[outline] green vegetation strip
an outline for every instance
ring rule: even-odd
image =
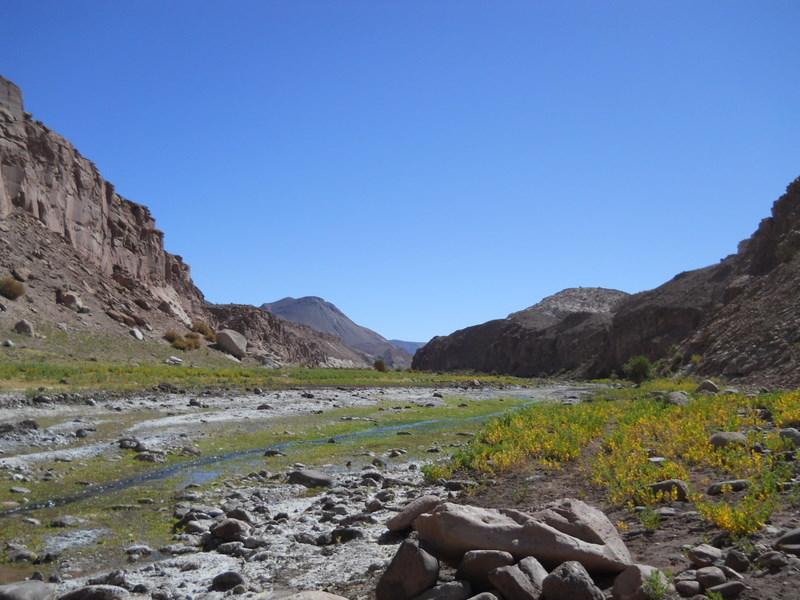
[[[476,380],[485,385],[504,385],[527,386],[534,385],[536,381],[506,376],[463,374],[442,374],[408,371],[393,371],[381,372],[369,369],[318,369],[300,368],[270,369],[262,367],[232,366],[221,367],[205,366],[174,366],[163,364],[110,364],[94,362],[52,362],[30,361],[26,362],[0,362],[0,391],[32,391],[42,387],[52,390],[69,391],[91,390],[126,391],[148,389],[161,383],[167,383],[186,388],[216,387],[282,389],[298,386],[386,387],[391,386],[449,386],[469,383]]]
[[[783,486],[793,475],[794,446],[780,435],[778,429],[800,425],[800,391],[750,397],[739,393],[714,396],[694,395],[685,407],[666,402],[666,393],[679,390],[688,391],[697,387],[693,381],[649,381],[641,387],[603,391],[591,401],[574,406],[540,404],[491,421],[467,447],[456,452],[449,463],[426,466],[426,476],[435,478],[451,476],[454,471],[463,470],[497,474],[514,469],[536,467],[555,472],[570,463],[585,472],[588,481],[605,491],[609,501],[618,506],[651,505],[670,499],[670,493],[652,491],[651,484],[668,479],[682,479],[690,485],[689,498],[708,521],[738,537],[758,532],[775,510],[798,503],[798,493],[783,493]],[[715,501],[704,493],[710,483],[733,479],[747,479],[750,487],[742,494],[724,493]],[[710,435],[720,431],[747,432],[747,443],[718,447],[709,443]],[[651,461],[654,455],[661,457],[661,461]]]

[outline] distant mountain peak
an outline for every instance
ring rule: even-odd
[[[260,308],[280,318],[305,325],[317,331],[338,337],[347,346],[366,355],[370,359],[383,359],[389,367],[406,368],[411,365],[411,353],[399,346],[391,343],[378,333],[355,323],[334,304],[318,296],[305,296],[299,298],[287,297],[277,301],[262,304]]]

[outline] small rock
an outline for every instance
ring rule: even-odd
[[[406,540],[401,545],[391,562],[377,584],[376,593],[376,600],[411,600],[431,587],[436,583],[439,572],[439,564],[438,560],[420,548],[416,541]]]
[[[215,576],[212,581],[212,590],[217,591],[226,591],[231,590],[237,586],[245,584],[245,579],[240,573],[233,571],[226,571]]]
[[[713,566],[709,566],[698,569],[696,574],[696,578],[703,588],[707,589],[726,582],[727,578],[724,572],[720,568]]]
[[[34,337],[35,332],[33,326],[28,320],[22,319],[15,324],[13,329],[16,333],[30,337]]]
[[[749,487],[749,481],[742,479],[738,479],[736,480],[732,480],[724,481],[712,484],[707,491],[707,495],[713,496],[722,494],[724,489],[728,489],[733,492],[743,491]]]
[[[747,438],[742,432],[716,432],[709,439],[709,443],[716,448],[722,448],[731,445],[747,445]]]
[[[740,581],[731,581],[708,588],[707,591],[713,593],[719,594],[724,600],[729,600],[738,597],[746,588],[745,584]]]
[[[648,487],[655,495],[662,494],[665,500],[670,500],[673,498],[678,501],[686,501],[688,497],[688,486],[686,482],[676,479],[670,479],[650,484]]]
[[[574,561],[568,561],[560,565],[545,578],[542,585],[543,594],[545,598],[568,598],[572,600],[606,600],[603,592],[596,586],[586,570],[580,562]]]
[[[710,380],[705,380],[696,388],[696,392],[701,393],[710,393],[717,394],[720,390],[719,386]]]
[[[722,550],[708,544],[702,544],[688,550],[687,555],[688,558],[693,567],[698,568],[710,566],[722,559]]]

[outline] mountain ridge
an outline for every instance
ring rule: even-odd
[[[390,368],[408,368],[411,364],[411,354],[405,350],[394,345],[378,333],[353,321],[334,304],[318,296],[305,296],[300,298],[286,297],[274,302],[263,303],[261,309],[289,321],[305,325],[317,331],[338,337],[346,346],[364,354],[370,360],[382,359]]]

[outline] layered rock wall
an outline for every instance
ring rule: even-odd
[[[156,228],[155,222],[148,208],[125,199],[114,191],[114,186],[102,177],[94,163],[83,157],[71,143],[25,113],[20,90],[16,85],[0,77],[0,219],[8,218],[16,210],[31,215],[51,231],[60,235],[90,264],[123,285],[140,285],[146,287],[155,297],[168,304],[174,313],[184,321],[204,311],[203,296],[192,282],[189,268],[180,257],[165,252],[162,232]]]

